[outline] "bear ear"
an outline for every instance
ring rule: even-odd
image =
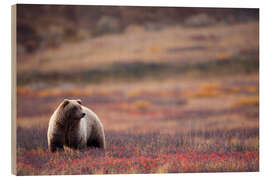
[[[82,104],[80,99],[79,99],[76,101],[80,104]]]
[[[64,99],[63,104],[63,108],[67,105],[69,104],[69,100],[68,99]]]

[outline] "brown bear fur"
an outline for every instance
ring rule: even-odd
[[[57,108],[53,114],[50,119],[49,124],[47,135],[48,141],[48,147],[51,152],[55,152],[57,150],[61,150],[65,147],[73,149],[82,149],[88,147],[95,147],[105,149],[105,136],[103,126],[101,122],[95,113],[86,107],[82,105],[80,100],[71,100],[65,99]]]

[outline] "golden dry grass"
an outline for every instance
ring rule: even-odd
[[[231,96],[234,94],[241,94],[242,92],[257,93],[258,93],[258,86],[256,85],[252,85],[246,86],[248,85],[236,86],[228,86],[219,84],[211,83],[213,84],[207,83],[203,83],[205,84],[201,84],[195,91],[183,91],[182,95],[183,94],[186,97],[200,98],[215,97]]]
[[[152,106],[150,102],[143,100],[137,100],[137,101],[130,103],[122,103],[119,105],[120,109],[130,111],[135,111],[137,110],[141,111],[145,111],[149,110]]]
[[[257,96],[255,97],[246,97],[240,98],[235,101],[230,105],[234,106],[258,106],[259,104],[259,97]]]
[[[207,97],[216,97],[224,95],[224,93],[219,89],[221,89],[221,85],[220,84],[216,84],[212,83],[213,84],[207,83],[203,83],[205,84],[201,84],[198,90],[194,92],[184,92],[185,95],[189,97],[196,97],[200,98]]]

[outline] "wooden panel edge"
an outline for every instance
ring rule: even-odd
[[[16,160],[17,160],[16,153],[17,149],[16,132],[16,110],[16,103],[17,99],[16,92],[16,73],[17,75],[16,68],[16,51],[17,53],[16,45],[17,47],[16,41],[17,37],[16,30],[16,22],[17,9],[16,5],[12,5],[11,8],[11,170],[12,174],[17,175]]]

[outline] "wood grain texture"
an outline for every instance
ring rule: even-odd
[[[11,110],[12,108],[11,115],[11,152],[11,168],[12,174],[16,175],[17,174],[16,167],[16,149],[17,145],[16,136],[16,15],[17,10],[16,5],[13,5],[11,8],[11,53],[11,66],[12,64],[11,76],[12,80],[10,81],[12,82],[11,86]]]

